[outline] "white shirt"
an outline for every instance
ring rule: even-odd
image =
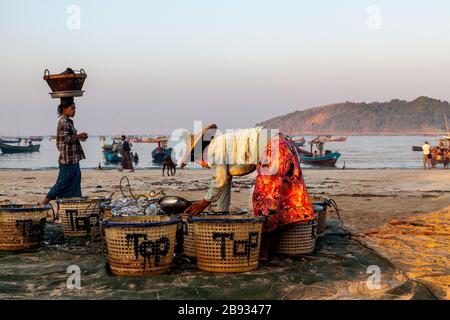
[[[430,154],[430,150],[431,146],[429,144],[425,144],[422,146],[423,154],[427,155]]]

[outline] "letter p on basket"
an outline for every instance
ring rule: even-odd
[[[67,288],[71,290],[76,289],[80,290],[81,288],[81,271],[78,265],[70,265],[67,269],[66,273],[71,274],[67,280],[66,285],[67,283]]]

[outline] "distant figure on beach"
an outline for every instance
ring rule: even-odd
[[[138,164],[139,160],[139,157],[137,153],[138,152],[134,153],[133,160],[135,164]]]
[[[73,98],[62,98],[61,103],[58,107],[59,122],[57,128],[57,147],[60,153],[59,160],[59,173],[56,183],[48,193],[46,197],[40,204],[45,205],[52,200],[59,198],[82,197],[81,186],[81,172],[79,162],[86,158],[80,142],[88,140],[88,134],[83,132],[78,134],[72,119],[75,115],[76,111],[76,107]]]
[[[131,147],[125,135],[122,135],[121,138],[122,143],[121,152],[122,157],[121,168],[119,171],[127,170],[131,170],[128,172],[134,172],[134,171],[131,154]]]
[[[164,158],[163,165],[163,169],[162,174],[164,177],[164,173],[167,168],[167,172],[168,176],[174,176],[176,173],[176,166],[175,164],[170,156],[166,155]]]
[[[444,150],[444,169],[448,169],[448,167],[450,160],[450,147],[449,147]]]
[[[319,151],[320,156],[324,155],[323,154],[324,142],[320,141],[317,145],[317,147]]]
[[[430,151],[431,155],[431,166],[433,169],[436,168],[437,164],[437,158],[438,150],[436,149],[437,148],[431,147]]]
[[[432,156],[431,151],[431,147],[427,140],[422,147],[423,155],[423,160],[424,170],[426,170],[428,164],[428,169],[431,170],[431,162]]]

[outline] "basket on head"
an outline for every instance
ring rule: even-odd
[[[262,232],[262,225],[265,219],[264,217],[256,217],[252,215],[225,216],[221,215],[211,215],[191,218],[194,224],[194,230],[196,247],[197,263],[198,268],[205,271],[225,273],[228,272],[247,272],[258,268],[260,248]]]
[[[83,85],[85,80],[87,76],[84,70],[80,69],[79,73],[75,73],[71,68],[67,68],[67,70],[60,74],[50,74],[48,69],[45,70],[43,79],[47,82],[52,91],[52,98],[58,98],[70,96],[81,96],[83,91],[82,90]]]
[[[195,258],[196,256],[196,245],[194,235],[194,226],[191,220],[188,215],[183,215],[182,218],[182,222],[183,244],[183,250],[184,254],[188,257]]]
[[[100,208],[102,203],[109,203],[112,199],[104,197],[93,198],[85,197],[77,198],[58,199],[57,201],[59,209],[58,214],[62,222],[64,233],[65,236],[74,237],[79,237],[91,235],[91,233],[101,218],[101,210]]]
[[[35,249],[40,247],[44,234],[47,214],[51,207],[50,205],[45,206],[41,206],[22,204],[8,204],[6,205],[0,205],[0,250],[12,250],[10,251],[20,250]]]
[[[116,275],[133,276],[167,273],[173,263],[176,235],[179,219],[172,219],[166,216],[130,216],[128,217],[114,217],[103,221],[102,225],[105,230],[109,261],[111,272]]]
[[[321,207],[317,206],[314,206],[314,210],[316,214],[315,219],[301,224],[296,225],[288,229],[280,231],[277,236],[276,243],[276,252],[280,254],[290,255],[309,254],[313,252],[315,247],[315,243],[317,235],[317,228],[318,218],[317,211],[321,210]]]

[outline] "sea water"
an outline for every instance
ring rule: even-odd
[[[336,168],[341,168],[345,165],[346,169],[413,169],[422,168],[422,152],[412,152],[412,145],[421,146],[425,141],[429,141],[432,145],[436,145],[439,137],[433,136],[349,136],[346,142],[331,142],[325,144],[324,150],[339,151],[342,155],[336,164]],[[23,154],[0,154],[0,169],[46,169],[58,167],[58,151],[55,143],[44,138],[39,152]],[[99,164],[105,168],[119,168],[119,164],[107,164],[102,153],[99,137],[92,137],[82,144],[86,157],[80,164],[82,168],[96,168]],[[132,143],[132,152],[138,152],[139,162],[135,167],[139,169],[146,169],[159,168],[159,165],[152,162],[151,151],[156,148],[156,144]],[[308,143],[302,149],[310,151]],[[313,137],[305,136],[307,141]],[[303,163],[302,167],[311,168]]]

